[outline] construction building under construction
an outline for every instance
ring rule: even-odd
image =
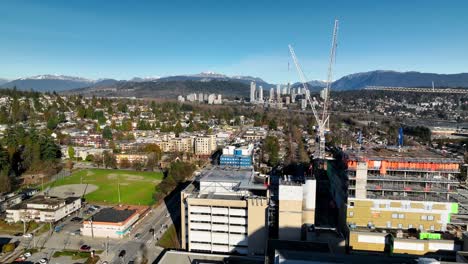
[[[408,200],[419,201],[449,202],[454,200],[451,198],[456,194],[459,183],[458,176],[460,173],[460,167],[463,161],[459,159],[447,157],[428,149],[422,148],[372,148],[359,151],[351,151],[347,152],[347,159],[349,182],[349,197],[361,199],[369,198],[376,199]]]

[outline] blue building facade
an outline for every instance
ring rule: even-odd
[[[220,165],[228,166],[243,167],[247,167],[252,166],[252,160],[251,156],[235,155],[221,155],[220,160]]]
[[[253,145],[249,144],[248,146],[238,147],[232,146],[228,146],[223,149],[223,153],[220,157],[220,165],[224,166],[243,167],[249,167],[253,165],[252,158],[253,149]]]

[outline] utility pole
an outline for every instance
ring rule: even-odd
[[[92,238],[94,238],[93,223],[92,217],[90,218],[91,232]]]
[[[119,176],[117,176],[118,180],[118,200],[119,206],[121,203],[120,188],[120,180]]]

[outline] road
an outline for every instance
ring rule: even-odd
[[[121,243],[109,246],[109,254],[103,253],[102,260],[114,264],[125,264],[132,260],[141,259],[144,254],[149,261],[148,263],[153,263],[155,260],[164,249],[156,246],[157,242],[165,232],[180,216],[180,196],[176,193],[165,203],[152,210],[149,214],[136,225],[127,239]],[[124,258],[119,258],[118,255],[124,249],[127,253]],[[138,233],[142,236],[138,239],[134,239],[134,235]],[[149,231],[152,227],[155,231],[154,236]],[[189,188],[193,188],[192,184]]]

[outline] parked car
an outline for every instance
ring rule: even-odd
[[[42,264],[48,264],[48,259],[46,258],[44,258],[40,260],[39,263]]]
[[[27,258],[31,257],[32,254],[29,252],[27,252],[23,255]]]
[[[81,222],[83,219],[79,217],[73,217],[71,220],[71,222]]]
[[[24,234],[23,237],[27,238],[31,238],[34,236],[30,233],[26,234]]]
[[[87,245],[83,245],[80,247],[80,251],[90,251],[91,247]]]
[[[121,250],[119,254],[119,257],[122,258],[126,255],[126,251],[125,250]]]
[[[136,240],[140,238],[141,236],[140,232],[139,234],[138,232],[136,235],[135,233],[134,239]]]

